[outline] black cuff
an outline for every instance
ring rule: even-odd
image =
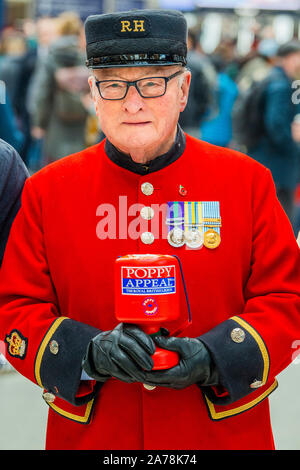
[[[269,355],[266,346],[257,331],[247,322],[239,317],[235,316],[227,320],[198,338],[204,343],[210,352],[220,376],[220,384],[227,390],[228,395],[220,397],[217,396],[212,388],[204,387],[203,391],[212,402],[216,404],[225,405],[232,403],[242,398],[267,382],[269,369]]]
[[[35,362],[35,374],[37,382],[41,387],[74,405],[81,405],[91,400],[96,392],[96,388],[90,393],[76,398],[81,379],[82,370],[81,363],[88,344],[92,338],[99,334],[100,330],[83,323],[64,317],[58,317],[52,324],[39,347]]]

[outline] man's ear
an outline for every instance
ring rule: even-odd
[[[188,100],[190,84],[191,80],[191,73],[190,71],[186,71],[184,75],[184,78],[181,87],[180,106],[180,112],[182,112],[185,108]]]
[[[91,94],[93,99],[95,100],[95,78],[92,74],[88,79],[88,81],[90,88]]]

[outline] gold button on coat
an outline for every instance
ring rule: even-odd
[[[151,220],[154,216],[154,212],[153,208],[145,206],[145,207],[142,208],[140,212],[141,217],[145,220]]]
[[[245,338],[245,332],[240,328],[236,328],[231,331],[231,338],[234,342],[239,343],[243,342]]]
[[[58,353],[59,349],[59,347],[57,341],[53,340],[49,343],[49,348],[51,353],[55,355]]]
[[[55,399],[55,395],[49,392],[44,392],[42,396],[44,400],[48,403],[53,403]]]
[[[154,241],[154,235],[150,232],[143,232],[141,235],[141,241],[145,244],[152,244]]]
[[[152,184],[148,182],[146,182],[141,185],[141,190],[143,194],[149,196],[153,194],[154,190],[154,188]]]

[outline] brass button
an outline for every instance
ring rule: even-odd
[[[51,353],[55,355],[58,353],[59,349],[59,347],[57,341],[53,340],[49,343],[49,348]]]
[[[255,389],[261,387],[263,384],[263,382],[259,380],[254,380],[252,384],[251,382],[250,388]]]
[[[53,403],[55,399],[55,395],[49,392],[44,392],[42,396],[44,400],[48,403]]]
[[[152,244],[154,241],[154,235],[150,232],[143,232],[141,235],[141,241],[145,244]]]
[[[155,389],[156,387],[157,386],[146,385],[148,384],[143,384],[144,388],[147,390],[151,391]]]
[[[141,185],[141,190],[143,194],[149,196],[153,194],[154,190],[154,188],[152,184],[148,182],[146,182]]]
[[[146,206],[142,208],[140,212],[141,217],[145,220],[149,220],[153,219],[154,215],[154,211],[153,208]]]
[[[240,328],[236,328],[231,331],[231,338],[234,342],[239,343],[243,342],[245,338],[245,331]]]

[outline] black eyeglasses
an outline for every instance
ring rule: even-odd
[[[106,100],[120,100],[124,99],[128,92],[129,86],[134,86],[137,90],[141,97],[146,98],[154,98],[162,96],[166,93],[167,84],[170,80],[183,73],[183,70],[180,70],[168,77],[149,77],[140,79],[135,81],[113,80],[101,80],[95,82],[101,97]]]

